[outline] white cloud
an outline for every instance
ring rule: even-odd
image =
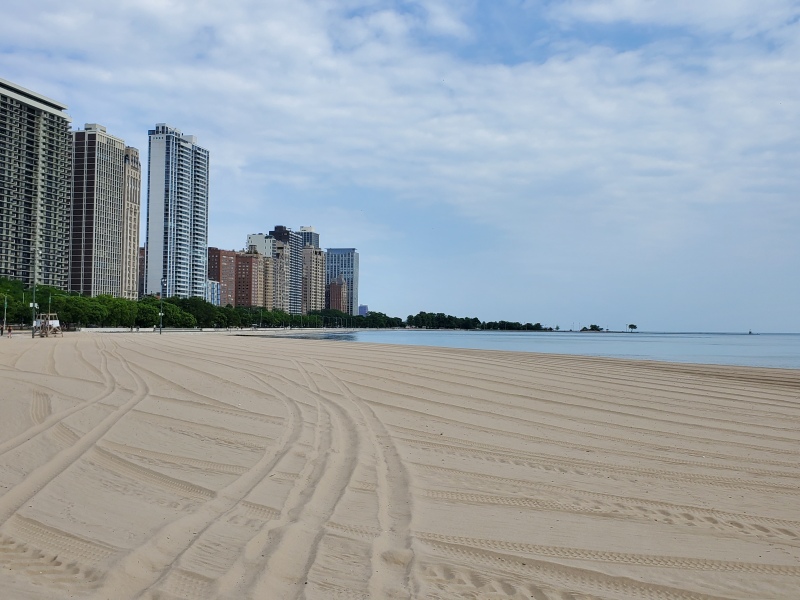
[[[701,31],[726,34],[739,38],[772,31],[797,21],[800,14],[800,8],[794,0],[675,0],[668,2],[657,0],[571,0],[554,4],[551,13],[555,18],[602,23],[627,22],[638,25],[652,25],[660,27],[690,27]]]

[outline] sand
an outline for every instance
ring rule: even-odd
[[[454,598],[564,600],[613,599],[797,599],[800,590],[800,371],[670,364],[534,354],[361,344],[204,333],[189,334],[68,333],[62,338],[33,340],[21,334],[0,341],[0,597],[13,598],[203,599]]]

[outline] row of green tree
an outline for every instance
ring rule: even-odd
[[[433,329],[455,329],[474,330],[478,329],[489,330],[534,331],[553,331],[553,328],[543,326],[538,322],[534,324],[505,321],[489,322],[483,322],[476,317],[457,317],[440,313],[428,313],[423,311],[415,315],[409,315],[406,320],[406,325],[410,327]]]
[[[23,287],[21,282],[0,277],[0,295],[5,323],[31,325],[33,313],[57,313],[60,321],[68,327],[155,327],[161,324],[162,303],[158,298],[150,296],[134,301],[105,295],[88,297],[45,286],[37,286],[35,292],[36,309],[30,306],[34,301],[34,289]],[[288,327],[386,328],[403,326],[402,319],[374,311],[365,316],[353,316],[334,310],[318,311],[308,315],[291,315],[281,311],[271,311],[254,307],[215,306],[200,298],[164,298],[162,326],[182,328]]]
[[[551,327],[544,327],[539,323],[534,324],[505,321],[483,322],[476,317],[457,317],[440,313],[421,312],[416,315],[409,315],[405,321],[376,311],[364,316],[354,316],[335,310],[315,311],[307,315],[291,315],[281,311],[271,311],[254,307],[215,306],[199,298],[164,298],[162,326],[170,328],[310,327],[355,328],[384,328],[411,327],[437,329],[553,331]],[[36,286],[35,301],[40,313],[48,312],[57,313],[61,322],[68,327],[155,327],[161,324],[162,303],[158,298],[150,296],[135,301],[107,296],[88,297],[45,286]],[[34,290],[23,286],[21,282],[0,277],[0,294],[3,302],[4,316],[7,323],[30,325],[33,313]]]

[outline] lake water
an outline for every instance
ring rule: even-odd
[[[297,337],[392,344],[517,351],[559,354],[584,355],[690,363],[735,365],[799,369],[800,365],[800,334],[753,334],[685,333],[602,333],[546,332],[464,331],[438,330],[362,330],[342,332],[328,331],[318,333],[306,333]]]

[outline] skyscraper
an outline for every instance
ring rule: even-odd
[[[27,287],[34,282],[64,289],[68,286],[70,184],[72,153],[70,126],[71,119],[65,112],[65,105],[0,78],[0,275],[22,281]]]
[[[208,249],[208,280],[220,282],[220,305],[225,306],[229,305],[236,306],[236,252],[232,251],[222,250],[218,248],[212,247]]]
[[[126,147],[122,140],[108,134],[104,126],[86,123],[85,129],[73,132],[73,187],[70,223],[70,235],[71,241],[69,290],[92,296],[104,294],[131,299],[137,298],[140,173],[137,149]]]
[[[247,238],[246,251],[254,250],[266,257],[272,257],[274,250],[275,239],[262,233],[256,233],[252,234],[248,234]]]
[[[290,313],[291,250],[288,244],[276,240],[272,264],[273,266],[273,310]]]
[[[346,309],[342,311],[352,315],[358,315],[359,256],[355,248],[328,248],[326,252],[326,283],[329,284],[341,275],[347,283],[347,298]]]
[[[278,225],[274,230],[269,232],[270,236],[283,243],[289,248],[288,256],[289,262],[289,267],[288,312],[291,314],[301,314],[302,310],[302,299],[303,239],[301,235],[284,226]]]
[[[319,242],[320,240],[319,233],[315,232],[315,228],[308,226],[301,226],[299,231],[302,238],[303,247],[309,246],[316,248],[320,248]]]
[[[207,277],[208,195],[209,151],[199,146],[195,136],[183,135],[180,131],[165,124],[158,124],[149,134],[146,284],[146,293],[161,293],[163,279],[166,296],[191,297],[204,297]]]
[[[302,296],[302,314],[307,314],[312,311],[321,310],[325,308],[325,280],[326,276],[325,263],[325,252],[321,249],[307,244],[303,249],[303,265]]]
[[[264,307],[265,295],[264,289],[265,281],[264,256],[257,252],[251,253],[237,253],[235,258],[236,276],[236,306],[251,307]]]
[[[131,147],[125,147],[125,162],[123,178],[123,212],[122,221],[123,225],[122,238],[122,286],[121,297],[136,300],[139,296],[139,258],[141,199],[141,163],[138,149]]]

